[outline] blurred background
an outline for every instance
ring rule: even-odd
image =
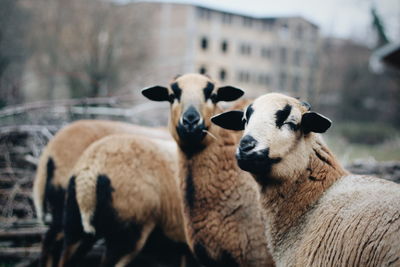
[[[86,118],[97,118],[119,120],[148,125],[162,125],[166,123],[168,104],[149,103],[140,94],[141,88],[157,84],[166,85],[175,75],[191,72],[205,73],[220,83],[234,85],[243,89],[249,99],[271,91],[286,93],[308,101],[313,109],[333,119],[333,126],[326,135],[326,141],[346,166],[356,172],[374,173],[400,181],[400,1],[396,0],[291,0],[269,1],[247,0],[159,1],[97,0],[0,0],[0,226],[7,227],[23,220],[28,224],[34,216],[30,195],[34,171],[42,148],[60,127],[74,120]],[[8,240],[0,233],[0,258],[31,254],[25,250],[19,253],[6,250]]]

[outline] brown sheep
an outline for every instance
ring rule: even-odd
[[[199,74],[186,74],[173,80],[169,88],[158,86],[145,89],[141,92],[152,101],[169,101],[171,105],[171,114],[169,124],[170,131],[179,146],[179,151],[181,190],[183,196],[185,229],[190,247],[201,264],[208,266],[271,266],[273,263],[268,253],[259,198],[260,194],[258,185],[245,173],[236,166],[235,152],[236,136],[209,123],[211,116],[221,111],[216,102],[221,101],[232,101],[242,96],[244,92],[239,89],[229,86],[218,88],[210,78]]]
[[[81,154],[93,142],[108,135],[119,133],[133,133],[150,136],[163,139],[171,139],[170,135],[165,129],[159,128],[151,128],[120,122],[116,122],[104,120],[81,120],[72,123],[61,129],[48,144],[41,155],[34,182],[33,191],[33,196],[37,217],[42,220],[46,211],[50,212],[52,216],[52,220],[49,229],[45,235],[42,246],[41,263],[42,266],[56,266],[57,260],[62,244],[62,219],[65,195],[70,176],[70,172]]]
[[[97,239],[104,238],[106,246],[106,254],[103,260],[102,266],[125,266],[132,261],[144,246],[148,237],[156,227],[160,228],[166,236],[176,242],[186,243],[182,219],[182,201],[178,192],[178,181],[177,148],[174,142],[133,135],[111,135],[92,144],[82,155],[72,172],[73,176],[68,191],[65,218],[65,237],[66,245],[59,266],[75,266],[81,255],[86,252]]]
[[[338,162],[317,133],[324,133],[330,126],[332,121],[317,113],[311,112],[309,105],[294,98],[272,92],[258,98],[244,111],[231,111],[214,117],[212,121],[224,128],[244,131],[237,153],[238,164],[244,170],[248,171],[262,186],[262,200],[269,246],[277,266],[400,266],[400,185],[377,178],[349,174]]]

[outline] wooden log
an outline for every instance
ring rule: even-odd
[[[0,135],[7,135],[14,132],[20,133],[22,132],[26,132],[30,133],[35,132],[44,132],[47,136],[47,131],[56,131],[60,128],[59,127],[54,125],[45,125],[47,126],[41,125],[14,125],[10,126],[4,126],[0,127]]]
[[[9,240],[22,239],[36,237],[40,237],[46,232],[47,228],[45,227],[38,227],[34,228],[22,228],[18,229],[0,230],[0,240]]]
[[[35,258],[39,256],[41,250],[40,246],[35,246],[31,247],[14,247],[0,248],[0,258],[3,259],[7,258],[8,259],[19,259],[28,257],[31,258]]]
[[[57,100],[49,101],[41,101],[29,103],[7,107],[0,111],[0,117],[4,117],[24,113],[32,110],[39,109],[55,107],[60,106],[86,105],[99,104],[106,104],[113,105],[119,102],[118,98],[114,97],[105,97],[103,98],[94,98],[72,99]]]

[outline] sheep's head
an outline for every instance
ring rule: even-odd
[[[218,87],[209,77],[198,74],[188,74],[177,77],[173,80],[168,88],[161,86],[156,86],[144,89],[142,94],[152,101],[170,101],[171,113],[169,125],[171,134],[177,142],[184,152],[194,153],[205,147],[210,140],[210,137],[205,137],[210,127],[210,118],[221,110],[217,106],[218,101],[232,101],[240,98],[243,94],[242,90],[230,86]]]
[[[308,155],[311,149],[307,143],[313,135],[312,132],[319,133],[325,132],[331,126],[331,121],[325,117],[317,113],[310,111],[310,106],[306,103],[294,98],[280,94],[274,93],[269,93],[258,98],[243,111],[232,111],[220,114],[212,118],[212,121],[223,128],[235,130],[244,130],[236,155],[240,168],[257,176],[267,176],[276,180],[285,179],[289,176],[294,174],[300,168],[306,168],[309,159]]]

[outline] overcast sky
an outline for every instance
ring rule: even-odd
[[[372,32],[370,28],[371,22],[370,9],[372,5],[376,6],[379,12],[384,18],[384,22],[387,29],[387,33],[391,41],[400,42],[400,0],[277,0],[180,0],[175,0],[171,1],[165,0],[160,1],[173,2],[194,3],[205,6],[233,12],[256,16],[273,16],[300,15],[314,22],[320,26],[323,34],[325,35],[362,40],[370,37]],[[128,0],[119,0],[122,1],[130,1]]]

